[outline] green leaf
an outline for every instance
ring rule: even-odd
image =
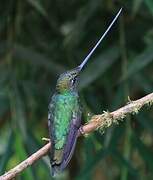
[[[27,138],[27,124],[26,119],[25,106],[21,96],[20,91],[18,86],[17,81],[13,75],[12,74],[11,84],[13,89],[10,94],[11,113],[13,123],[14,127],[19,128],[20,135],[25,141]]]
[[[130,78],[135,74],[146,68],[146,66],[147,66],[153,62],[153,45],[144,50],[144,52],[136,57],[134,59],[130,64],[127,70],[126,76],[125,76],[121,79],[124,80],[128,78]]]
[[[125,159],[118,150],[112,150],[112,154],[113,158],[117,160],[117,161],[120,165],[121,167],[124,166],[126,167],[128,171],[131,175],[135,176],[135,179],[137,175],[138,177],[138,172],[134,167],[129,160]]]
[[[99,150],[93,157],[92,162],[91,160],[89,164],[89,162],[86,164],[85,165],[84,170],[83,167],[81,172],[76,179],[80,180],[83,179],[89,179],[87,178],[91,177],[91,173],[92,173],[94,169],[100,161],[104,160],[104,158],[106,158],[110,153],[109,149],[102,149],[104,150]],[[90,174],[88,173],[89,171],[90,173]]]
[[[151,13],[153,16],[153,1],[151,0],[144,0],[144,1]]]
[[[30,3],[28,4],[31,4],[42,16],[47,17],[47,14],[44,8],[39,1],[40,0],[28,0],[26,1]]]
[[[140,155],[143,159],[146,164],[144,165],[148,165],[149,168],[152,172],[153,170],[153,153],[150,148],[149,148],[139,139],[140,138],[136,136],[138,135],[133,135],[132,139],[134,147],[136,148]]]
[[[142,5],[143,0],[134,0],[133,3],[133,15],[137,15],[136,14],[139,10],[141,5]]]
[[[49,158],[48,156],[44,157],[43,157],[36,163],[31,167],[33,172],[34,172],[35,178],[35,179],[39,179],[39,177],[44,177],[46,179],[51,179],[51,175],[50,172],[51,170]],[[34,133],[30,131],[28,131],[28,139],[25,145],[25,149],[27,150],[28,154],[32,154],[38,150],[38,149],[42,147],[42,142],[41,138],[39,138],[39,142],[34,136]]]
[[[65,69],[65,68],[57,63],[55,63],[46,57],[44,55],[34,51],[35,50],[32,50],[28,48],[24,47],[21,45],[15,45],[14,50],[14,58],[16,58],[20,60],[24,60],[29,62],[34,65],[34,67],[38,66],[39,67],[44,67],[48,70],[55,74],[58,74],[64,71]]]
[[[13,133],[10,133],[10,135],[7,141],[7,144],[6,145],[4,154],[3,154],[1,159],[0,160],[0,174],[1,174],[5,173],[6,167],[8,163],[8,162],[12,156],[13,152],[13,149],[14,137]]]
[[[144,90],[146,94],[152,92],[153,86],[152,82],[152,78],[145,75],[145,73],[143,73],[135,75],[134,79],[134,83],[133,81],[134,85],[136,83],[138,87],[143,89],[143,92]]]
[[[149,114],[146,113],[148,112],[143,112],[139,114],[136,116],[136,118],[138,121],[144,128],[146,130],[149,132],[151,132],[153,135],[153,122],[151,118],[150,119]]]
[[[28,157],[28,154],[26,152],[25,147],[22,140],[20,133],[17,131],[15,132],[16,136],[16,137],[14,145],[15,150],[16,154],[16,155],[18,158],[20,162],[24,160]],[[26,179],[33,180],[33,176],[31,170],[32,169],[27,168],[26,171],[25,169],[21,175],[22,176]]]

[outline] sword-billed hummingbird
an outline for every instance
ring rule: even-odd
[[[63,171],[69,162],[73,154],[77,139],[81,125],[81,116],[82,112],[79,101],[79,97],[77,88],[78,84],[78,78],[81,71],[91,56],[92,54],[101,42],[119,16],[122,10],[122,8],[121,8],[107,29],[93,48],[80,65],[77,67],[60,75],[57,81],[56,88],[55,92],[51,99],[51,101],[49,105],[48,120],[49,132],[51,143],[50,160],[52,168],[52,175],[54,175],[58,173],[59,172]]]

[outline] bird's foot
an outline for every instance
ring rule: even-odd
[[[51,140],[48,138],[43,137],[42,140],[45,141],[49,142]]]
[[[81,125],[78,131],[78,134],[81,135],[85,135],[85,132],[83,128],[83,125]]]

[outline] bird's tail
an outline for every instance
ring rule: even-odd
[[[60,165],[52,165],[51,174],[53,177],[54,177],[61,172],[61,170]]]

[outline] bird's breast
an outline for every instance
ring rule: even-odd
[[[62,149],[66,142],[66,138],[69,131],[69,126],[71,122],[73,115],[73,113],[79,110],[78,94],[67,94],[65,95],[57,95],[55,103],[54,113],[54,117],[53,126],[54,127],[55,147],[57,149]]]

